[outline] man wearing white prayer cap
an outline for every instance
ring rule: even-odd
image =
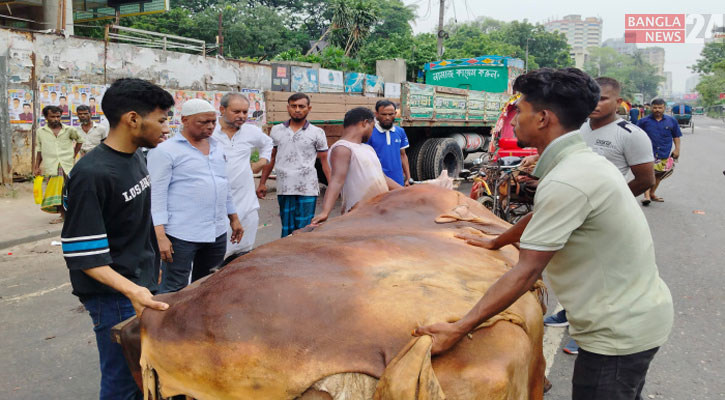
[[[212,105],[203,99],[191,99],[184,103],[181,110],[182,132],[153,149],[148,153],[148,167],[151,178],[151,188],[152,202],[151,211],[162,262],[162,278],[159,293],[178,291],[190,283],[207,275],[223,262],[227,241],[227,223],[231,228],[231,242],[238,243],[243,235],[243,230],[235,209],[227,176],[223,147],[212,136],[218,116]]]

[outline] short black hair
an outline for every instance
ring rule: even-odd
[[[116,127],[120,121],[122,115],[133,110],[140,115],[145,116],[152,112],[157,108],[166,111],[174,105],[174,99],[169,93],[160,87],[150,82],[144,80],[133,78],[125,78],[115,81],[106,91],[102,100],[101,107],[108,121],[111,128]]]
[[[309,96],[308,95],[304,93],[299,92],[291,95],[288,99],[288,104],[292,102],[297,101],[302,99],[306,99],[307,100],[307,104],[310,105],[311,101]]]
[[[59,99],[67,99],[67,97],[62,95],[62,96],[59,97]]]
[[[76,112],[80,112],[85,111],[90,112],[90,107],[86,105],[80,105],[76,108]]]
[[[361,122],[367,121],[371,122],[375,119],[373,112],[369,108],[363,107],[358,107],[347,111],[344,117],[343,124],[344,128],[355,125]]]
[[[547,109],[551,111],[557,116],[562,127],[569,129],[578,129],[596,107],[600,96],[600,87],[589,75],[576,68],[553,69],[549,68],[543,68],[526,73],[516,78],[513,89],[523,94],[526,101],[530,103],[538,110]]]
[[[393,106],[397,111],[397,107],[396,104],[388,100],[384,99],[376,102],[375,109],[376,112],[378,112],[380,108],[384,108],[389,106]]]
[[[22,106],[23,107],[27,107],[25,106],[29,107],[32,106],[28,103],[24,103]]]
[[[62,110],[60,107],[52,105],[47,105],[49,106],[44,107],[42,111],[43,117],[47,118],[49,113],[57,113],[62,114]]]
[[[90,97],[89,100],[90,102],[90,100],[94,100],[95,101],[96,100],[95,97]]]
[[[605,86],[608,86],[615,90],[617,93],[621,93],[621,84],[616,79],[608,77],[597,77],[595,80],[600,87],[601,88]]]
[[[651,101],[651,105],[666,105],[666,102],[661,98],[657,98]]]

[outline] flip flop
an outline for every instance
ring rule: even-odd
[[[649,199],[644,199],[640,201],[643,206],[648,206],[650,204],[651,200]]]
[[[657,202],[664,202],[664,199],[660,197],[652,196],[651,195],[651,200]]]

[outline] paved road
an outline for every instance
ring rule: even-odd
[[[725,176],[721,173],[725,166],[725,124],[718,120],[695,118],[696,134],[684,136],[681,160],[673,177],[664,182],[659,193],[667,201],[653,204],[644,210],[652,229],[661,274],[670,287],[675,301],[676,319],[672,337],[656,357],[648,379],[645,398],[670,399],[725,399],[725,381],[721,378],[725,367],[725,328],[722,307],[725,302],[725,280],[722,273],[725,238],[723,231],[725,224]],[[96,399],[99,378],[97,357],[90,319],[70,292],[66,270],[58,247],[52,246],[49,239],[3,250],[0,256],[0,382],[0,399]],[[563,354],[558,348],[568,340],[565,329],[547,330],[547,351],[552,364],[548,375],[554,385],[546,400],[570,398],[570,379],[574,357]],[[262,202],[258,243],[270,241],[279,236],[276,201],[272,197]],[[557,306],[553,294],[550,298],[550,310]]]

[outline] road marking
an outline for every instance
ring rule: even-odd
[[[44,295],[51,292],[70,286],[70,283],[68,282],[53,288],[47,289],[42,290],[31,293],[11,297],[3,299],[2,300],[3,303],[18,301],[20,301]]]
[[[545,376],[548,376],[557,352],[561,346],[562,339],[566,327],[545,327],[545,331],[543,341],[543,352],[546,362]],[[554,314],[563,309],[563,308],[558,302],[553,313]]]

